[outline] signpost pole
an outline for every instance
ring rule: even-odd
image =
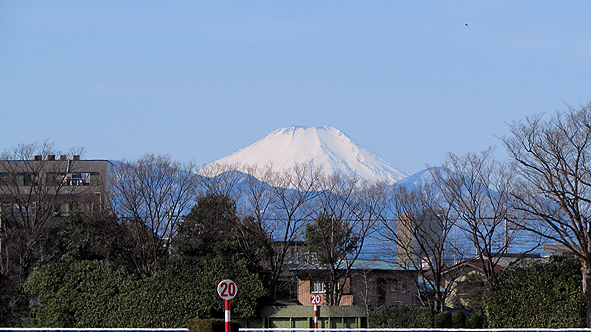
[[[317,329],[318,327],[318,321],[317,323],[318,316],[318,312],[317,307],[318,307],[315,303],[314,308],[314,329]]]
[[[225,332],[231,332],[231,309],[230,311],[231,304],[231,300],[227,299],[225,301]]]

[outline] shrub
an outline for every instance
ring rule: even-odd
[[[462,310],[459,310],[455,311],[451,314],[452,326],[456,328],[464,328],[466,324],[466,317],[463,311]]]
[[[427,328],[432,327],[433,317],[431,310],[426,307],[417,307],[402,305],[396,305],[394,306],[382,306],[370,311],[368,317],[368,325],[374,328]]]
[[[437,328],[448,328],[452,327],[452,316],[450,312],[446,311],[443,311],[435,315],[434,322],[434,327]]]
[[[188,332],[225,332],[225,319],[217,319],[213,318],[211,319],[193,319],[189,321],[188,326]],[[231,323],[231,332],[239,332],[239,324],[233,320]]]
[[[469,328],[482,328],[486,325],[484,323],[484,319],[483,315],[479,314],[474,314],[471,316],[466,318],[466,327]]]

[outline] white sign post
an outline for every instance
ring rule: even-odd
[[[218,294],[225,300],[225,332],[231,332],[231,321],[230,300],[234,298],[237,292],[237,286],[233,281],[229,280],[223,280],[218,284],[217,289]]]

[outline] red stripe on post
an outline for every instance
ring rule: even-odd
[[[318,316],[317,305],[314,305],[314,328],[317,329],[318,327],[317,318]]]
[[[231,327],[230,300],[225,300],[225,332],[231,332]]]

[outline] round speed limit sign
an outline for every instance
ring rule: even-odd
[[[321,296],[318,294],[315,294],[311,295],[311,303],[315,305],[320,304],[321,300]]]
[[[230,300],[234,298],[237,292],[237,287],[235,283],[233,281],[229,280],[224,280],[219,283],[217,287],[217,291],[220,296],[221,297],[226,300]]]

